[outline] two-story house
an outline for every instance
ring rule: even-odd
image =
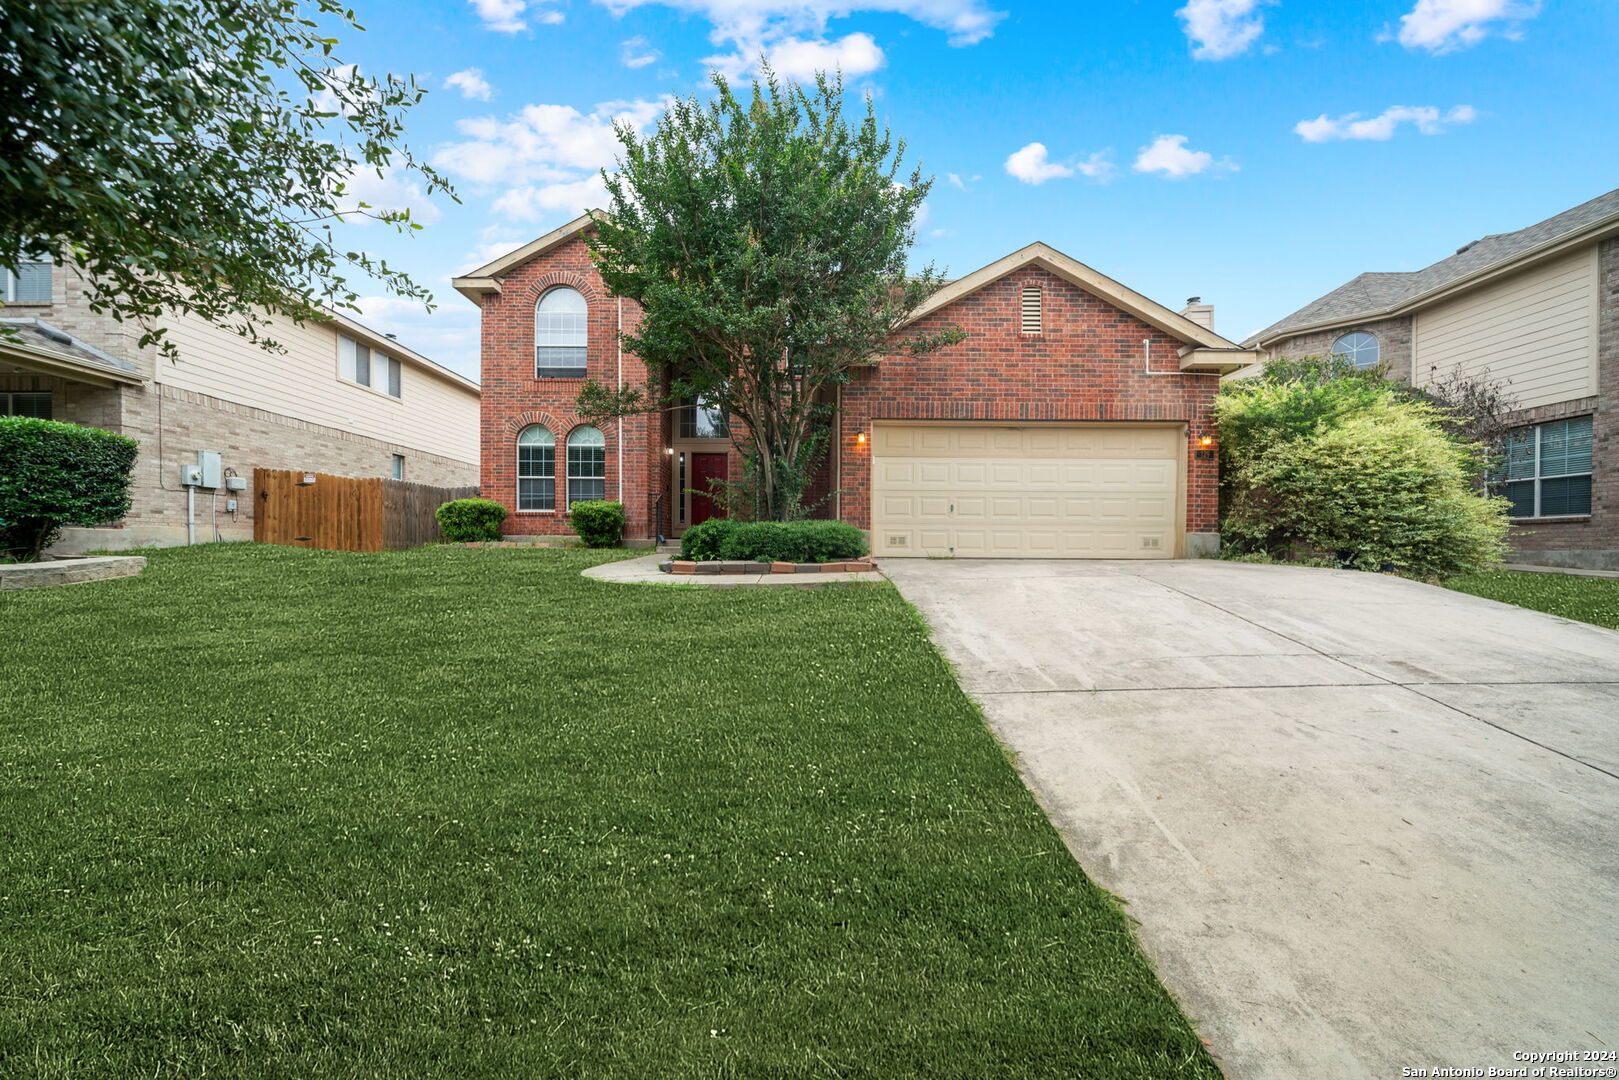
[[[1453,255],[1416,272],[1366,272],[1250,337],[1246,344],[1271,357],[1341,353],[1362,366],[1386,365],[1389,375],[1423,388],[1458,372],[1499,381],[1518,408],[1498,491],[1510,499],[1515,560],[1546,565],[1619,569],[1619,219],[1619,189],[1525,228],[1484,237],[1460,247]]]
[[[479,385],[358,322],[333,313],[328,321],[297,324],[278,318],[268,332],[285,350],[277,353],[190,314],[171,315],[164,324],[179,356],[169,360],[154,346],[138,348],[139,327],[89,310],[83,280],[72,266],[37,261],[0,274],[0,317],[13,333],[0,336],[0,415],[19,414],[100,427],[135,438],[140,444],[132,485],[132,508],[126,519],[106,527],[68,529],[53,550],[60,553],[253,537],[254,494],[250,486],[254,468],[289,469],[358,477],[390,477],[442,486],[463,486],[477,483]],[[208,488],[182,483],[182,466],[197,465],[201,453],[220,467],[207,471]]]
[[[921,358],[894,347],[838,388],[835,428],[821,483],[821,512],[866,529],[878,556],[1169,558],[1217,551],[1217,463],[1210,408],[1221,375],[1256,358],[1212,330],[1212,310],[1204,304],[1175,312],[1045,244],[1033,243],[950,284],[912,314],[911,330],[930,334],[953,324],[966,330],[966,340]],[[506,531],[513,535],[571,535],[569,508],[580,499],[622,499],[631,541],[673,536],[723,510],[709,495],[715,483],[738,476],[741,463],[723,418],[698,402],[597,427],[576,414],[576,402],[585,378],[613,387],[642,383],[648,371],[619,338],[641,318],[637,305],[608,293],[584,241],[593,219],[588,214],[452,282],[482,310],[482,493],[509,506]]]

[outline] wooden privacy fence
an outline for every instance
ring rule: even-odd
[[[444,502],[478,495],[478,487],[440,487],[382,478],[353,478],[285,470],[254,469],[254,540],[261,542],[348,551],[377,551],[409,548],[443,540],[434,512]]]

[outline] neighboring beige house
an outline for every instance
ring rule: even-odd
[[[168,338],[179,348],[177,360],[164,359],[155,347],[137,348],[140,328],[90,311],[79,274],[61,265],[35,263],[0,273],[0,317],[15,333],[0,338],[0,414],[30,415],[109,429],[139,440],[131,513],[116,526],[68,529],[54,550],[62,552],[252,538],[255,468],[292,469],[356,477],[391,477],[440,486],[476,485],[479,471],[479,385],[345,316],[301,326],[279,318],[269,334],[287,350],[278,354],[194,316],[178,315],[167,321]],[[200,466],[200,476],[184,476],[182,467]]]
[[[1363,366],[1387,365],[1390,375],[1426,387],[1454,372],[1485,374],[1504,383],[1520,408],[1511,419],[1518,424],[1498,490],[1512,501],[1513,543],[1519,561],[1573,567],[1619,569],[1619,221],[1619,189],[1526,228],[1483,237],[1436,264],[1415,272],[1365,273],[1256,334],[1244,343],[1272,357],[1341,353]]]

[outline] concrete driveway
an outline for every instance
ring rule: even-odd
[[[1233,1079],[1400,1077],[1403,1069],[1518,1067],[1514,1052],[1619,1050],[1619,633],[1398,579],[1350,572],[1212,562],[884,561],[884,571],[928,620],[938,641],[1092,878],[1127,901],[1146,949]]]

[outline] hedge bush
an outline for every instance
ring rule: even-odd
[[[620,543],[626,520],[622,503],[615,501],[584,501],[571,505],[570,515],[576,534],[587,547],[596,548],[614,547]]]
[[[682,538],[681,558],[701,561],[722,560],[756,561],[829,562],[859,558],[869,551],[861,530],[842,522],[811,520],[788,522],[748,522],[731,519],[712,518],[687,530]]]
[[[502,525],[508,514],[507,508],[499,502],[480,498],[469,498],[446,502],[437,508],[435,516],[446,541],[456,543],[500,541],[502,537]]]
[[[105,430],[25,417],[0,417],[0,554],[12,559],[33,560],[57,538],[63,526],[95,526],[113,522],[127,514],[130,507],[129,485],[137,451],[137,441]]]

